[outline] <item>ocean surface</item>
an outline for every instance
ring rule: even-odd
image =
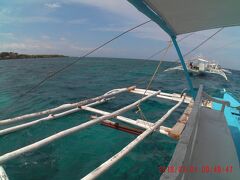
[[[67,70],[61,73],[19,100],[20,96],[47,76],[62,67],[72,62],[75,58],[54,58],[52,59],[34,59],[12,60],[0,61],[0,119],[3,119],[58,106],[65,103],[75,102],[100,95],[112,89],[126,87],[134,85],[141,88],[145,88],[158,63],[157,61],[150,61],[131,59],[97,58],[85,58]],[[11,180],[36,180],[49,179],[54,180],[79,179],[97,167],[106,160],[111,157],[133,140],[137,136],[99,125],[96,125],[82,131],[56,141],[35,151],[28,153],[9,161],[3,165],[8,175]],[[159,168],[168,164],[174,151],[177,142],[163,135],[153,133],[124,158],[105,173],[98,178],[101,179],[159,179],[161,174]],[[45,122],[17,132],[0,137],[0,155],[4,154],[35,142],[58,132],[85,122],[90,119],[91,113],[82,111],[77,113],[51,121]],[[240,87],[239,83],[240,75],[240,71],[232,71],[232,75],[229,76],[229,82],[217,75],[199,76],[192,76],[194,88],[198,88],[203,83],[205,91],[211,95],[217,97],[221,97],[223,88],[231,92],[240,99]],[[180,92],[188,86],[182,71],[167,72],[163,72],[164,69],[175,66],[177,63],[163,62],[159,72],[151,87],[154,90],[161,90],[167,92]],[[155,122],[171,108],[176,102],[163,100],[159,100],[152,98],[142,104],[141,107],[148,121]],[[128,93],[124,93],[119,95],[114,99],[107,103],[97,106],[97,108],[111,112],[137,100],[141,96]],[[186,105],[182,105],[167,120],[164,125],[170,127],[174,125],[176,121],[180,116]],[[142,118],[134,109],[122,115],[135,119]],[[1,129],[6,128],[1,125]]]

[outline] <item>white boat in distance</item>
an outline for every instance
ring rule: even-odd
[[[187,62],[186,63],[187,68],[190,73],[196,75],[206,74],[206,73],[222,75],[220,76],[224,77],[227,81],[228,79],[225,73],[227,73],[231,74],[231,71],[224,69],[219,65],[213,62],[211,62],[205,59],[199,57],[191,59]],[[177,66],[175,67],[166,69],[165,72],[169,71],[178,70],[183,70],[182,66]]]

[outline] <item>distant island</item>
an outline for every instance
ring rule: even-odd
[[[52,54],[46,55],[48,54],[44,55],[46,54],[37,55],[21,54],[20,54],[13,52],[1,52],[0,55],[0,60],[13,59],[22,59],[37,58],[50,58],[63,57],[67,57],[63,55]]]

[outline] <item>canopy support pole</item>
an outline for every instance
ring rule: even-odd
[[[180,60],[182,66],[185,74],[185,76],[187,80],[189,88],[191,92],[193,98],[195,98],[195,95],[193,87],[192,82],[189,75],[185,62],[180,49],[176,40],[176,37],[171,37],[172,41],[174,45]]]

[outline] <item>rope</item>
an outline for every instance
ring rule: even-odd
[[[143,64],[148,63],[146,60],[149,60],[161,53],[169,47],[167,45],[165,48],[161,49],[154,53],[152,55],[145,59],[145,63]],[[187,35],[178,40],[177,42],[180,42],[185,39],[193,35],[195,33],[191,33]],[[147,80],[142,78],[134,82],[134,84],[137,84],[141,82],[145,82]]]
[[[140,106],[138,105],[137,104],[138,111],[136,112],[140,112],[140,115],[143,120],[147,121],[147,119]],[[146,124],[145,123],[145,125],[146,125]]]
[[[12,104],[14,104],[20,100],[28,94],[34,90],[35,90],[41,86],[43,84],[50,79],[54,77],[61,72],[65,71],[67,69],[75,64],[82,59],[93,53],[110,43],[115,40],[131,31],[148,23],[152,21],[153,20],[150,20],[146,21],[123,32],[106,42],[102,44],[94,49],[90,51],[84,55],[80,57],[71,63],[63,67],[49,75],[45,78],[39,82],[34,86],[19,96]],[[6,110],[4,113],[8,112],[9,110],[7,109],[8,107],[9,109],[10,105],[6,108],[4,108],[8,110]]]
[[[144,93],[142,96],[143,97],[144,97],[147,91],[150,87],[157,74],[162,63],[162,59],[161,61],[162,58],[163,60],[166,55],[172,44],[170,40],[169,43],[167,47],[166,49],[165,47],[165,52],[160,60],[157,67],[156,68],[150,80]],[[140,106],[141,104],[141,102],[139,102],[138,106],[137,104],[138,111],[136,111],[136,113],[140,112],[141,119],[142,118],[143,118],[145,122],[146,120],[148,123],[148,121],[145,115]],[[145,125],[146,127],[146,122]]]
[[[168,48],[168,46],[166,46],[166,47],[156,52],[147,58],[146,60],[149,60],[162,52]],[[195,33],[191,33],[187,35],[177,41],[178,42],[180,42],[185,39],[189,37]]]
[[[184,57],[188,55],[200,47],[214,36],[218,33],[224,29],[222,28],[221,28],[212,35],[203,41],[198,45],[194,48],[185,54]],[[150,86],[158,71],[158,69],[159,69],[162,62],[163,61],[160,61],[150,81],[149,82],[147,87],[143,95],[143,97]],[[146,117],[143,112],[141,108],[140,109],[140,105],[141,101],[137,106],[138,110],[137,112],[140,112],[140,116],[147,122]],[[171,47],[172,43],[168,43],[170,44],[165,48],[159,51],[159,52],[160,53],[165,50],[166,50],[164,54],[164,58],[167,53],[168,49]],[[156,154],[157,151],[156,150],[157,149],[156,142],[155,144],[151,138],[152,143],[155,145],[155,149],[154,153],[152,154]],[[153,55],[149,57],[149,59],[158,54],[158,53],[157,53],[153,54]],[[185,90],[185,88],[182,92],[182,96],[183,94]],[[187,36],[188,37],[193,34],[191,34]],[[185,37],[186,38],[182,38],[181,40],[187,38]]]
[[[172,44],[170,40],[168,46],[165,51],[165,52],[162,57],[163,58],[160,58],[159,64],[158,65],[150,80],[144,93],[143,95],[144,97],[147,91],[150,87],[152,83],[156,76],[156,74],[157,74],[162,63],[162,60],[161,59],[164,59],[168,51]]]
[[[191,50],[184,54],[183,57],[185,57],[190,54],[194,51],[199,48],[213,37],[223,30],[224,28],[224,27],[219,29],[209,37],[203,41]],[[180,59],[175,60],[177,61]]]

